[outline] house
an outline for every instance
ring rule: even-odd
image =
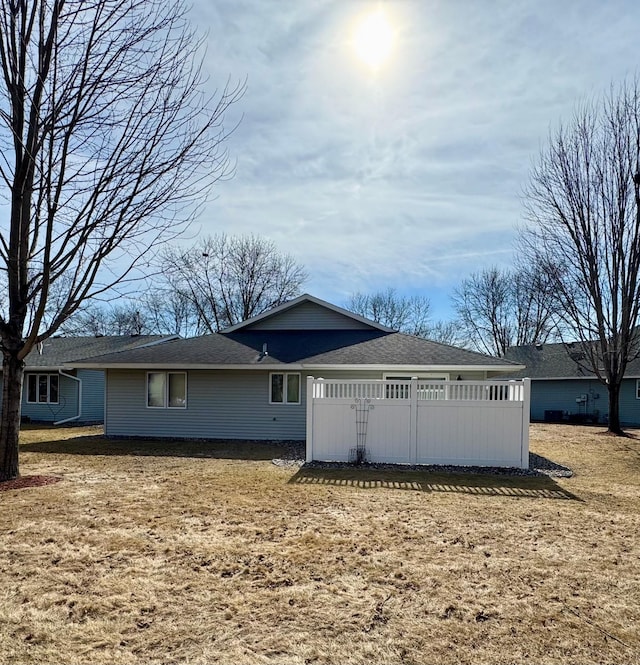
[[[117,351],[154,345],[178,337],[157,335],[133,335],[128,336],[53,337],[37,345],[27,356],[23,384],[21,414],[25,420],[58,424],[66,422],[102,422],[104,418],[104,371],[100,369],[78,369],[74,360]]]
[[[306,294],[216,334],[121,351],[83,360],[76,367],[88,370],[104,370],[106,374],[105,430],[107,435],[281,440],[304,439],[306,430],[306,380],[309,376],[328,379],[409,379],[416,377],[437,380],[484,380],[522,367],[511,362],[400,333],[312,296]]]
[[[566,421],[604,423],[608,422],[608,390],[585,365],[586,357],[578,342],[571,344],[554,343],[512,347],[505,355],[505,359],[527,366],[525,370],[509,374],[509,378],[529,377],[531,381],[531,420],[554,422]],[[620,394],[620,418],[622,426],[640,426],[640,358],[629,363]]]

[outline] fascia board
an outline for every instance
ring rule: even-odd
[[[232,370],[257,371],[261,370],[280,371],[285,370],[330,371],[361,371],[365,370],[382,371],[447,371],[451,372],[472,371],[489,371],[498,372],[517,371],[525,369],[524,365],[495,366],[473,365],[421,365],[413,364],[409,365],[371,364],[349,365],[332,364],[318,365],[302,363],[259,364],[224,364],[190,363],[155,363],[151,362],[143,363],[105,363],[101,364],[86,362],[74,364],[74,367],[89,369],[157,369]]]

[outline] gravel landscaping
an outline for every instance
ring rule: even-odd
[[[567,467],[559,464],[541,455],[533,453],[529,453],[529,468],[472,466],[442,465],[410,465],[366,462],[357,465],[351,462],[324,462],[316,461],[305,463],[305,441],[282,441],[277,444],[285,447],[285,452],[279,457],[272,460],[276,466],[287,467],[299,467],[309,469],[340,469],[360,467],[367,469],[386,469],[419,471],[437,473],[446,473],[482,475],[537,476],[544,475],[552,477],[571,477],[574,473]]]

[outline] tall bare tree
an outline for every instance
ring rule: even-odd
[[[161,269],[170,287],[189,300],[197,312],[199,332],[214,332],[259,314],[300,294],[301,285],[309,278],[303,267],[290,255],[281,253],[272,241],[256,235],[236,236],[220,234],[204,238],[188,249],[168,248],[163,251],[161,259]]]
[[[70,336],[136,335],[145,334],[152,332],[146,320],[147,314],[145,310],[141,310],[139,303],[128,302],[111,306],[100,306],[96,304],[91,304],[76,311],[74,315],[65,321],[59,329],[60,333]]]
[[[470,275],[456,289],[452,298],[461,330],[469,345],[477,350],[491,355],[502,356],[510,346],[546,342],[554,334],[555,326],[554,312],[555,306],[550,281],[544,272],[528,267],[511,270],[503,270],[493,267]]]
[[[0,341],[3,358],[2,419],[0,423],[0,480],[18,475],[18,442],[23,361],[34,345],[48,337],[85,301],[132,277],[160,241],[178,233],[212,182],[230,172],[223,144],[226,135],[222,125],[223,113],[242,93],[242,86],[227,87],[211,98],[204,95],[197,55],[200,45],[189,28],[184,3],[159,0],[0,0],[0,179],[9,202],[9,218],[0,222],[0,302]]]
[[[160,290],[155,287],[152,291],[143,296],[141,300],[143,315],[143,320],[149,333],[158,334],[176,334],[184,337],[188,337],[197,334],[199,319],[196,309],[187,295],[171,288]]]
[[[396,289],[390,288],[369,294],[360,292],[353,293],[344,307],[348,310],[382,324],[395,330],[422,337],[426,337],[431,329],[430,319],[431,307],[429,299],[424,296],[404,296],[398,293]]]
[[[524,255],[537,262],[551,278],[560,305],[559,312],[563,325],[572,337],[580,342],[590,369],[607,386],[609,399],[609,431],[621,434],[619,411],[620,390],[628,362],[638,356],[637,331],[640,302],[640,89],[637,79],[612,88],[600,98],[584,104],[576,111],[570,123],[553,132],[531,173],[526,199],[529,224],[522,232],[522,246]]]

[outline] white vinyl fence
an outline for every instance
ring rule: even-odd
[[[530,388],[530,380],[508,381],[445,381],[430,379],[394,380],[326,380],[307,377],[307,430],[306,461],[344,461],[365,459],[372,462],[477,466],[528,467]]]

